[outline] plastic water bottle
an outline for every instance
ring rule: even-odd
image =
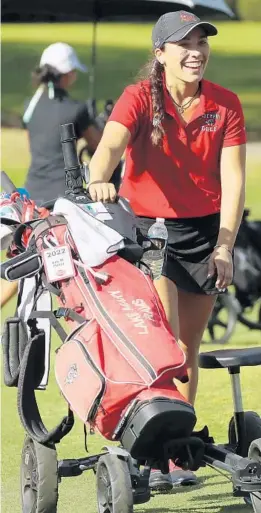
[[[142,259],[144,263],[148,265],[152,274],[153,280],[159,279],[161,276],[166,252],[168,236],[168,231],[165,222],[165,218],[156,218],[156,222],[149,228],[147,236],[153,244],[153,248],[148,250],[144,252]]]

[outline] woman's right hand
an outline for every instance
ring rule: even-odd
[[[92,182],[88,187],[89,194],[92,200],[94,201],[111,202],[115,202],[117,197],[117,193],[114,184],[106,182]]]

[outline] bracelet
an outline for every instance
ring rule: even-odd
[[[219,244],[221,245],[216,245],[215,244],[214,249],[219,248],[223,248],[227,250],[231,255],[233,255],[232,250],[230,250],[228,246],[224,244]]]

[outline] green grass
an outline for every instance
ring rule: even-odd
[[[22,113],[25,98],[31,95],[30,72],[38,62],[42,51],[49,44],[58,40],[65,40],[76,48],[83,62],[90,64],[92,32],[92,27],[89,23],[83,24],[54,24],[14,25],[4,24],[2,28],[2,109],[6,112]],[[234,90],[239,96],[243,104],[249,136],[256,139],[261,132],[260,119],[258,110],[261,100],[261,68],[258,64],[261,56],[261,42],[260,37],[261,23],[247,22],[242,23],[230,22],[218,23],[219,36],[211,39],[212,56],[208,68],[206,77]],[[146,61],[150,50],[151,24],[100,24],[98,28],[97,65],[97,77],[95,95],[101,107],[105,99],[118,97],[125,85],[134,80],[139,69]],[[74,96],[86,100],[89,95],[88,77],[81,75],[74,89]]]

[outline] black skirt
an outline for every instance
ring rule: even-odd
[[[168,242],[167,253],[162,274],[174,282],[178,288],[188,292],[200,294],[220,294],[215,285],[217,275],[208,278],[208,267],[209,259],[217,242],[220,224],[220,213],[202,217],[192,218],[166,219],[165,223],[168,230]],[[147,234],[149,228],[156,220],[148,217],[139,217],[139,227],[143,235]]]

